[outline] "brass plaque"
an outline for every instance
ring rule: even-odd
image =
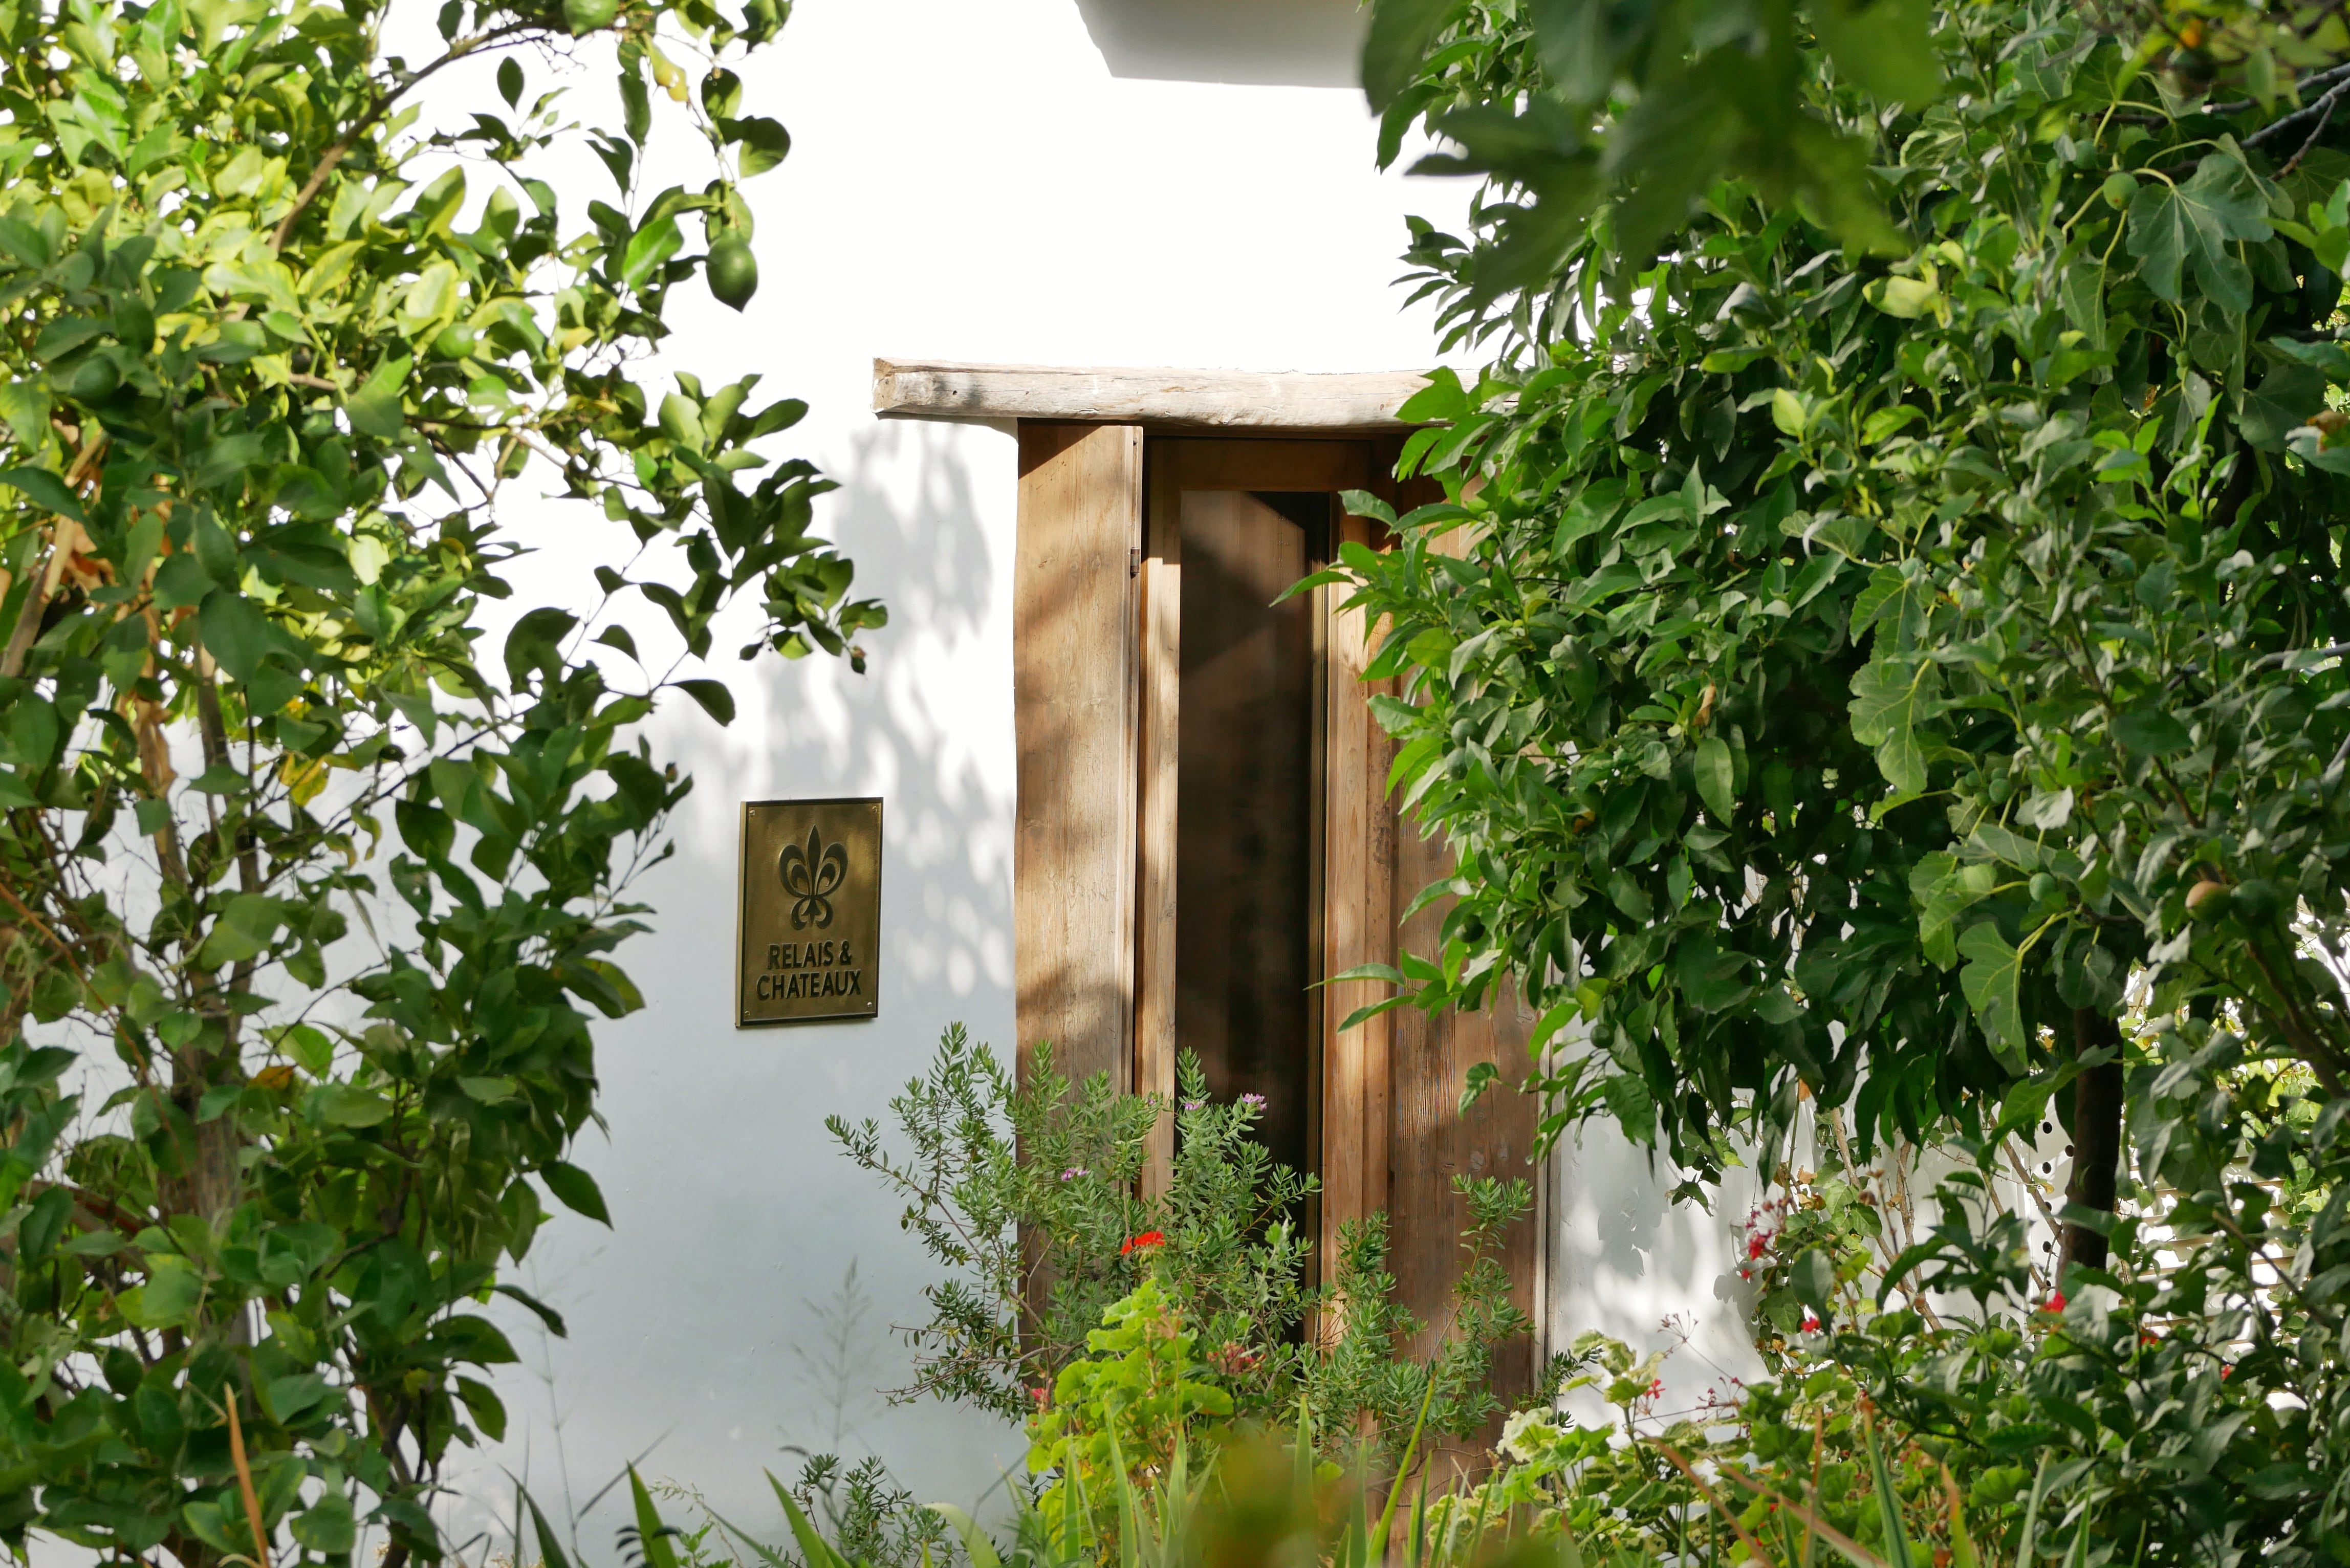
[[[869,1019],[878,1015],[882,809],[880,799],[746,802],[743,809],[739,883],[738,1026],[823,1020]]]

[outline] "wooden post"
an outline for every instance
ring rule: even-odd
[[[1171,1179],[1177,1074],[1176,1008],[1178,781],[1180,754],[1180,535],[1170,526],[1165,541],[1155,540],[1142,564],[1141,663],[1142,722],[1140,759],[1139,971],[1135,1041],[1135,1088],[1138,1093],[1161,1095],[1171,1109],[1152,1129],[1142,1189],[1147,1196],[1163,1195]]]
[[[1326,771],[1327,785],[1324,973],[1336,974],[1366,963],[1395,962],[1393,876],[1396,814],[1385,793],[1390,747],[1367,701],[1372,691],[1360,680],[1377,647],[1362,612],[1340,612],[1334,596],[1327,631]],[[1386,1013],[1346,1031],[1337,1026],[1357,1008],[1388,993],[1388,988],[1375,982],[1353,981],[1329,987],[1323,1015],[1325,1075],[1324,1192],[1320,1247],[1326,1281],[1335,1266],[1339,1225],[1383,1210],[1388,1203],[1389,1064],[1394,1014]],[[1369,542],[1371,524],[1361,517],[1344,517],[1339,524],[1341,541]]]

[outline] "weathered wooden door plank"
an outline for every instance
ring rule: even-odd
[[[1057,1068],[1076,1079],[1106,1071],[1118,1090],[1131,1091],[1135,892],[1137,660],[1133,553],[1140,545],[1144,439],[1139,426],[1022,423],[1014,599],[1014,690],[1017,759],[1014,860],[1014,933],[1018,1057],[1024,1075],[1035,1044],[1052,1041]]]

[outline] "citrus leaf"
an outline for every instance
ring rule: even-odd
[[[586,1171],[567,1162],[552,1161],[542,1167],[538,1173],[553,1195],[567,1207],[586,1217],[609,1227],[612,1221],[598,1184]]]
[[[1708,811],[1718,824],[1728,825],[1735,815],[1734,763],[1729,745],[1720,736],[1709,735],[1699,741],[1692,760],[1697,790]]]
[[[43,469],[19,466],[0,470],[0,483],[16,488],[35,503],[51,512],[78,523],[86,523],[87,519],[77,499],[59,476]]]

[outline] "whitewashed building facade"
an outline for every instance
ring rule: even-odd
[[[1186,952],[1168,833],[1182,837],[1187,763],[1163,721],[1177,698],[1191,735],[1245,739],[1249,696],[1268,680],[1314,716],[1305,759],[1237,753],[1199,763],[1231,792],[1288,767],[1304,836],[1285,897],[1244,917],[1282,922],[1314,975],[1367,956],[1431,852],[1383,839],[1360,777],[1340,796],[1347,746],[1370,744],[1327,607],[1262,634],[1305,650],[1305,669],[1211,679],[1157,639],[1179,558],[1187,649],[1219,613],[1189,598],[1212,562],[1231,576],[1226,609],[1262,613],[1254,580],[1326,548],[1347,522],[1314,495],[1374,480],[1393,421],[1361,402],[1439,359],[1430,323],[1395,287],[1407,212],[1455,220],[1467,189],[1374,170],[1374,125],[1352,78],[1360,17],[1345,0],[801,0],[780,45],[752,63],[748,96],[792,129],[792,158],[749,185],[764,284],[746,314],[687,306],[664,363],[721,379],[754,369],[813,406],[795,445],[842,483],[818,514],[893,619],[868,642],[869,674],[824,660],[730,668],[742,717],[722,732],[688,710],[665,717],[660,744],[695,777],[671,860],[643,884],[658,929],[622,955],[650,1005],[599,1037],[608,1130],[582,1148],[613,1210],[610,1233],[568,1219],[543,1234],[527,1283],[568,1316],[567,1341],[515,1327],[527,1364],[504,1379],[515,1430],[465,1482],[494,1503],[504,1469],[577,1506],[627,1460],[702,1489],[731,1518],[769,1521],[761,1469],[792,1469],[787,1447],[882,1454],[922,1497],[978,1501],[1021,1451],[1017,1436],[971,1412],[885,1406],[871,1391],[900,1382],[925,1265],[888,1199],[837,1153],[822,1118],[878,1115],[954,1020],[1008,1054],[1048,1018],[1068,1049],[1149,1087],[1185,1026]],[[1677,1401],[1745,1367],[1730,1255],[1743,1196],[1704,1210],[1666,1202],[1673,1179],[1598,1130],[1549,1162],[1521,1274],[1553,1341],[1593,1326],[1661,1346],[1675,1314],[1694,1337],[1666,1373]],[[873,1021],[741,1030],[733,1018],[737,831],[743,801],[866,794],[886,802],[879,1014]],[[1444,1119],[1466,1063],[1523,1037],[1507,1013],[1458,1032],[1345,1041],[1304,1002],[1286,1024],[1307,1095],[1294,1132],[1343,1203],[1426,1202],[1451,1168],[1523,1169],[1524,1118],[1489,1096],[1484,1130]],[[885,375],[882,398],[931,419],[874,413],[876,359],[898,366],[1122,367],[1360,376],[1346,382],[1176,375],[1137,385]],[[523,595],[577,592],[553,513]],[[1045,645],[1068,592],[1122,643]],[[1230,998],[1288,981],[1225,966],[1193,990]],[[1258,526],[1293,530],[1281,550],[1252,552]],[[1012,415],[1090,412],[1083,430]],[[1183,423],[1220,401],[1227,429]]]

